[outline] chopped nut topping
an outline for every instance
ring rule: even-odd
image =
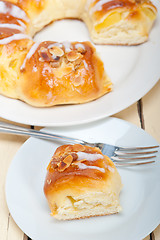
[[[38,51],[38,53],[45,52],[48,50],[44,47],[41,47]]]
[[[52,157],[52,159],[50,163],[50,167],[53,169],[56,169],[57,167],[57,165],[59,161],[56,157]]]
[[[86,51],[85,45],[82,43],[76,43],[75,46],[76,49],[79,53],[84,54]]]
[[[56,46],[53,46],[53,47],[49,49],[49,52],[53,55],[60,57],[64,55],[64,51],[60,48]]]
[[[66,168],[68,168],[67,164],[62,161],[57,164],[58,166],[58,170],[59,172],[63,172]]]
[[[72,151],[72,145],[70,145],[65,148],[66,153],[67,153]]]
[[[60,62],[58,61],[56,62],[55,60],[54,62],[50,62],[51,67],[56,68],[60,67]]]
[[[76,76],[73,82],[74,86],[77,86],[75,87],[82,85],[83,85],[84,81],[84,79],[80,76],[77,77]]]
[[[82,54],[84,54],[86,51],[87,50],[79,46],[77,49],[78,52]]]
[[[72,155],[69,155],[62,160],[64,161],[59,161],[61,162],[57,163],[59,173],[60,172],[62,172],[70,166],[73,160],[73,159]]]
[[[46,183],[50,184],[51,183],[51,179],[46,181],[48,182]]]
[[[74,146],[73,144],[73,151],[78,152],[80,151],[81,152],[85,151],[85,146],[79,144],[75,144]]]
[[[47,169],[52,171],[56,170],[57,171],[62,172],[66,169],[71,166],[76,165],[79,163],[81,163],[87,161],[85,158],[81,159],[78,158],[78,153],[76,152],[94,153],[101,153],[100,149],[95,147],[93,148],[89,147],[79,144],[75,144],[73,145],[66,145],[66,146],[63,150],[63,152],[61,149],[57,149],[56,152],[52,158],[50,163]]]
[[[77,160],[78,159],[78,155],[75,153],[71,153],[72,157],[73,157],[73,161],[72,162]]]
[[[75,70],[79,68],[82,62],[82,59],[78,59],[73,63],[74,65]]]
[[[48,61],[48,62],[52,61],[51,55],[49,54],[48,49],[47,49],[43,47],[41,47],[39,51],[38,49],[39,57],[40,55],[39,61]]]
[[[62,161],[67,164],[67,167],[69,167],[73,160],[73,159],[72,155],[69,155]]]
[[[66,56],[68,60],[68,61],[73,62],[78,59],[83,57],[82,56],[82,55],[76,51],[71,51],[67,53]]]

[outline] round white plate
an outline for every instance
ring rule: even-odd
[[[19,227],[30,237],[34,240],[76,240],[106,240],[106,236],[108,240],[141,240],[151,232],[160,222],[160,210],[159,206],[160,198],[160,190],[159,186],[160,180],[160,161],[157,154],[156,163],[143,166],[128,168],[118,168],[120,174],[122,179],[123,189],[120,195],[120,201],[123,211],[118,214],[107,216],[95,217],[81,220],[63,221],[59,221],[50,216],[50,211],[43,192],[43,186],[45,178],[47,166],[55,150],[59,145],[58,143],[32,138],[30,138],[20,149],[13,160],[9,169],[6,182],[6,198],[10,213]],[[83,126],[49,129],[44,129],[47,131],[79,138],[89,141],[99,141],[124,146],[145,146],[154,144],[158,144],[153,138],[144,131],[139,128],[124,121],[114,118],[109,118],[106,120],[101,120],[97,123],[87,124]]]
[[[0,117],[20,123],[42,126],[63,126],[72,125],[90,122],[112,115],[126,108],[138,100],[148,92],[156,83],[160,77],[160,69],[159,65],[160,61],[160,45],[159,41],[160,37],[160,15],[158,14],[157,19],[150,34],[148,42],[138,46],[114,46],[96,45],[97,50],[104,63],[107,74],[109,75],[113,83],[113,90],[111,93],[107,94],[99,99],[89,103],[77,105],[58,106],[47,108],[36,108],[28,105],[18,100],[15,100],[0,96]],[[90,41],[88,30],[83,22],[76,20],[61,20],[63,21],[58,21],[45,28],[34,37],[36,41],[52,40],[55,41]],[[160,2],[155,0],[152,1],[157,7],[160,13]]]

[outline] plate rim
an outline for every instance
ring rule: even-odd
[[[124,103],[125,107],[123,105],[118,109],[120,110],[115,111],[111,111],[109,115],[106,116],[105,112],[103,116],[102,115],[98,117],[90,118],[92,119],[88,118],[87,121],[85,118],[83,121],[79,122],[78,120],[72,122],[72,121],[64,123],[58,123],[60,122],[54,123],[49,122],[37,121],[39,122],[34,121],[30,122],[29,120],[25,119],[23,120],[25,121],[21,121],[20,122],[19,117],[14,116],[14,118],[12,115],[7,116],[1,115],[1,113],[0,112],[0,117],[3,119],[17,123],[22,124],[28,125],[32,125],[42,127],[65,127],[70,126],[83,125],[89,123],[91,123],[108,118],[109,117],[113,117],[111,116],[118,113],[121,111],[126,109],[138,101],[143,97],[150,91],[151,91],[154,86],[160,81],[160,76],[157,80],[156,78],[155,80],[152,84],[152,86],[148,89],[147,89],[143,92],[143,96],[142,94],[139,94],[139,96],[137,96],[136,100],[131,101],[129,104],[125,104]]]

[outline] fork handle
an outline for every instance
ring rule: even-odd
[[[3,123],[5,122],[0,122],[0,133],[6,133],[20,135],[32,136],[33,137],[45,139],[50,140],[60,141],[64,142],[68,142],[72,143],[85,145],[89,143],[82,140],[65,136],[49,133],[43,131],[33,130],[35,129],[30,129],[23,127],[17,126],[13,124]]]

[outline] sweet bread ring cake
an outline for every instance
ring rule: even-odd
[[[106,215],[117,213],[121,211],[121,207],[119,203],[119,195],[122,188],[121,178],[113,162],[106,156],[102,154],[99,148],[86,146],[78,144],[73,145],[64,145],[57,148],[48,166],[44,187],[44,192],[46,197],[53,217],[59,220],[66,220],[77,219],[95,216]]]
[[[75,42],[71,43],[65,42],[59,43],[48,41],[39,43],[35,43],[32,39],[35,33],[39,31],[46,25],[53,21],[65,18],[77,18],[83,20],[89,28],[91,37],[94,43],[132,45],[141,43],[147,40],[149,32],[156,17],[156,8],[149,0],[113,0],[109,1],[105,0],[44,0],[16,0],[4,1],[0,0],[0,5],[0,93],[8,97],[19,99],[33,106],[42,107],[53,106],[59,104],[74,104],[87,102],[98,98],[111,91],[112,84],[109,78],[105,73],[103,64],[91,43],[87,42]]]

